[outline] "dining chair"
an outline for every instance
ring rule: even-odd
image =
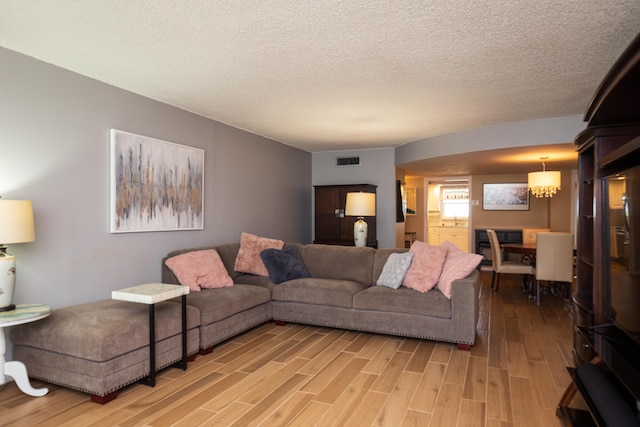
[[[503,253],[495,230],[489,229],[487,231],[491,248],[492,256],[492,275],[491,288],[493,289],[495,284],[495,292],[497,293],[499,288],[500,276],[502,274],[518,274],[523,275],[523,280],[526,276],[529,284],[534,273],[534,266],[517,261],[507,261],[503,260]]]
[[[550,228],[522,228],[522,242],[525,244],[536,244],[537,233],[542,232],[551,232]],[[533,264],[532,256],[527,255],[523,255],[521,258],[522,261],[526,263]]]
[[[549,282],[550,284],[567,283],[572,283],[574,278],[574,241],[572,233],[550,232],[546,232],[537,234],[535,276],[535,283],[537,304],[540,305],[541,282]]]

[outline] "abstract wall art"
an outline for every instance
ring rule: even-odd
[[[204,216],[203,212],[204,200],[204,150],[117,130],[112,128],[110,133],[111,151],[111,174],[110,233],[188,230],[204,229]]]

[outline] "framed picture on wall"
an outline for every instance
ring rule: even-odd
[[[529,210],[529,193],[527,183],[485,183],[483,186],[483,210],[498,210],[521,211],[525,211]]]
[[[111,128],[111,154],[110,233],[119,233],[154,231],[195,230],[204,228],[203,198],[204,172],[204,150],[125,132]]]

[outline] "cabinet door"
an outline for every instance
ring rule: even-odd
[[[437,228],[433,227],[429,227],[428,230],[428,242],[426,243],[433,245],[439,245],[440,243],[440,230]]]
[[[440,227],[439,239],[438,244],[442,244],[446,241],[448,241],[452,243],[454,243],[455,237],[455,235],[452,229],[446,227],[442,227],[441,229]]]
[[[466,232],[462,231],[454,235],[454,239],[453,243],[460,249],[465,252],[468,252],[468,235]]]
[[[322,241],[338,240],[340,235],[342,217],[344,216],[344,207],[340,208],[340,192],[338,188],[334,187],[315,187],[315,240]]]
[[[468,252],[468,232],[466,229],[457,227],[441,227],[440,230],[439,240],[439,244],[443,244],[446,240],[450,242],[463,251]]]
[[[427,201],[428,205],[428,212],[436,212],[440,211],[440,185],[436,185],[430,184],[428,187],[428,197]]]
[[[340,225],[339,236],[339,240],[344,241],[354,241],[354,224],[357,219],[356,217],[344,216],[341,221]],[[360,191],[350,187],[340,187],[339,190],[339,196],[340,204],[343,214],[346,207],[346,201],[347,193],[351,192]],[[368,240],[369,238],[369,229],[368,231]],[[368,223],[370,221],[364,220]]]

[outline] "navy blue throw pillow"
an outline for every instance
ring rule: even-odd
[[[270,280],[276,284],[293,279],[311,277],[305,265],[299,252],[295,246],[288,246],[281,250],[275,249],[266,249],[261,252],[260,255],[268,272]]]

